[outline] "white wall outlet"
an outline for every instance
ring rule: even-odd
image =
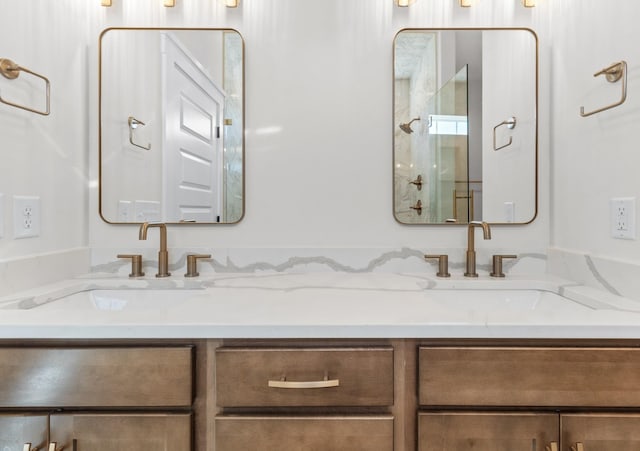
[[[160,206],[160,202],[154,201],[137,200],[134,202],[135,208],[135,222],[156,222],[161,220]]]
[[[509,223],[511,223],[515,222],[515,206],[514,202],[504,202],[504,222]]]
[[[118,218],[117,222],[135,222],[133,211],[134,210],[132,201],[123,200],[118,201],[117,218]]]
[[[41,218],[40,207],[40,197],[32,196],[13,196],[14,235],[14,239],[26,238],[39,236],[40,232],[40,222]]]
[[[614,198],[610,200],[611,236],[615,238],[634,240],[636,239],[636,229],[635,198]]]
[[[1,239],[4,235],[4,223],[5,219],[4,210],[4,195],[0,193],[0,237]]]

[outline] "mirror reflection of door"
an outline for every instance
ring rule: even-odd
[[[224,93],[207,74],[202,67],[176,39],[169,34],[162,34],[163,76],[162,90],[164,110],[163,179],[163,220],[167,222],[191,221],[202,222],[221,222],[222,188],[222,140],[221,136],[222,114],[225,98]]]

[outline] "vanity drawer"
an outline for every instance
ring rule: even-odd
[[[393,404],[393,349],[389,347],[363,348],[223,348],[216,350],[216,382],[217,402],[220,407],[273,407],[296,406],[388,406]]]
[[[190,406],[193,398],[193,349],[189,346],[177,347],[84,348],[0,348],[0,407],[159,407]]]
[[[640,349],[628,348],[584,348],[440,347],[420,347],[419,352],[419,401],[420,405],[439,406],[549,406],[555,407],[570,406],[580,407],[584,406],[635,407],[640,406]]]
[[[215,418],[215,451],[236,451],[240,450],[269,451],[329,450],[334,451],[393,451],[393,416],[364,416],[360,417],[346,416],[304,417],[300,416],[252,417],[244,416],[232,417],[220,416]]]
[[[418,413],[418,451],[487,451],[510,450],[545,450],[545,445],[559,442],[558,415],[553,413],[544,414],[530,413],[448,412]]]

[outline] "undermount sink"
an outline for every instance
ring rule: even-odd
[[[96,289],[76,292],[41,304],[22,301],[3,307],[7,309],[34,310],[87,310],[110,311],[139,311],[171,308],[183,303],[188,299],[203,293],[202,289]]]
[[[448,308],[464,310],[503,311],[542,311],[547,310],[552,311],[593,310],[591,308],[552,292],[534,289],[434,289],[425,291],[427,303],[442,308]]]

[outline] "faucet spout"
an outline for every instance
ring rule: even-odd
[[[478,277],[476,270],[476,263],[475,240],[474,232],[476,227],[481,227],[483,230],[483,238],[486,240],[491,239],[491,232],[490,225],[483,221],[471,221],[468,225],[468,242],[466,256],[466,270],[463,276],[470,277]]]
[[[146,240],[148,229],[154,227],[158,227],[160,230],[160,246],[158,256],[158,272],[155,277],[167,277],[171,275],[168,271],[168,261],[167,238],[167,229],[165,223],[145,222],[141,224],[139,231],[139,240]]]

